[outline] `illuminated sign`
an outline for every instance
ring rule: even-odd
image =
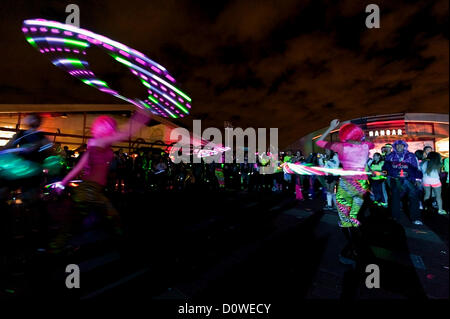
[[[388,136],[399,136],[403,135],[403,133],[402,129],[388,129],[384,130],[377,130],[369,131],[369,137],[373,137]]]

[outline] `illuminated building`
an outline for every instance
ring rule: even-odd
[[[449,114],[421,113],[398,113],[395,114],[365,117],[351,120],[342,123],[352,122],[362,127],[366,134],[366,140],[375,143],[375,149],[371,151],[371,155],[375,152],[381,152],[381,147],[388,143],[392,143],[396,140],[400,139],[404,140],[408,143],[411,153],[428,145],[446,157],[448,157],[449,147]],[[315,142],[327,128],[322,128],[303,137],[287,148],[293,150],[300,149],[304,154],[308,154],[312,152],[322,152]],[[338,141],[338,129],[330,134],[327,140],[332,141]]]

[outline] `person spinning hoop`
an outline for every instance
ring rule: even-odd
[[[40,202],[40,195],[43,167],[44,160],[50,155],[53,144],[45,137],[44,132],[38,130],[42,122],[41,115],[34,113],[26,116],[24,120],[27,130],[22,130],[15,134],[0,151],[0,185],[0,201],[2,206],[10,190],[21,188],[22,200],[26,211],[25,220],[25,232],[36,231],[43,233],[46,227],[46,216],[45,211]]]
[[[345,123],[339,130],[339,136],[340,142],[328,142],[324,140],[331,132],[339,126],[339,120],[335,119],[330,122],[330,126],[316,143],[319,147],[332,150],[338,154],[338,158],[344,169],[358,171],[362,172],[361,175],[346,176],[342,176],[339,181],[336,197],[339,219],[339,225],[343,230],[348,241],[347,245],[340,254],[339,258],[342,263],[354,264],[359,252],[357,248],[361,239],[358,229],[360,225],[358,218],[358,214],[364,201],[364,196],[368,192],[369,186],[368,177],[364,173],[369,154],[369,150],[374,148],[374,144],[366,141],[364,131],[358,126],[352,123]]]
[[[112,118],[108,116],[100,116],[94,120],[91,129],[92,137],[87,144],[87,150],[76,165],[65,177],[62,181],[55,184],[54,188],[61,190],[74,178],[80,174],[85,168],[85,174],[83,177],[83,182],[75,190],[73,198],[81,213],[86,215],[94,209],[101,212],[111,221],[116,235],[122,235],[122,229],[119,214],[105,195],[103,191],[107,183],[107,177],[114,154],[111,146],[115,143],[126,140],[138,131],[150,121],[150,112],[144,110],[138,109],[131,119],[127,127],[118,131],[116,121]],[[50,247],[56,249],[60,248],[65,240],[56,240]]]

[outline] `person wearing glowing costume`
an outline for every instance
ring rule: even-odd
[[[340,254],[340,261],[344,263],[354,263],[354,259],[358,256],[357,246],[360,236],[358,228],[360,225],[358,218],[359,211],[364,201],[364,196],[368,192],[369,186],[368,178],[366,174],[340,177],[336,197],[339,219],[339,225],[343,230],[348,242],[346,246]],[[355,124],[351,123],[344,124],[339,131],[339,136],[340,142],[330,142],[324,141],[330,132],[337,128],[340,124],[339,120],[335,119],[330,122],[330,126],[316,143],[319,147],[332,150],[338,154],[338,158],[344,170],[365,171],[370,149],[374,148],[374,144],[365,141],[365,136],[363,130]]]
[[[138,109],[130,120],[128,127],[118,131],[116,122],[113,118],[106,116],[100,116],[94,120],[91,129],[93,138],[88,141],[87,150],[75,166],[65,177],[62,181],[56,184],[56,188],[63,189],[73,179],[85,170],[82,183],[75,190],[73,198],[79,209],[82,214],[87,214],[90,210],[94,209],[102,211],[113,224],[116,234],[121,234],[120,218],[118,213],[103,192],[107,182],[109,167],[113,159],[114,155],[111,145],[118,142],[125,140],[140,130],[150,119],[150,112]],[[62,235],[64,239],[58,238],[50,247],[56,250],[61,247],[65,240],[67,233]],[[66,227],[64,230],[69,231]]]

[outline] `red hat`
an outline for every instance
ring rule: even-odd
[[[355,141],[361,141],[364,139],[365,135],[362,129],[358,126],[352,123],[347,123],[342,126],[339,131],[339,138],[341,142],[345,142],[350,140]]]

